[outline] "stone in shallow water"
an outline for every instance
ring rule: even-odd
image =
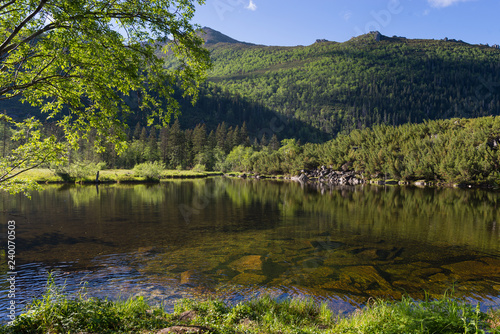
[[[339,280],[332,281],[321,286],[322,288],[340,290],[360,294],[369,292],[380,291],[376,294],[389,294],[393,290],[389,282],[386,281],[377,271],[373,266],[357,266],[351,267],[343,268],[339,276]]]
[[[368,262],[360,258],[360,257],[353,254],[347,251],[339,250],[334,252],[328,253],[325,259],[323,264],[326,266],[348,266],[365,264]]]
[[[477,278],[478,277],[485,277],[500,276],[500,261],[493,259],[488,258],[484,258],[477,261],[465,261],[442,266],[444,268],[450,270],[454,274],[455,278],[464,280]]]
[[[344,243],[336,241],[311,241],[310,243],[312,247],[316,248],[318,250],[330,250],[339,248],[345,245],[344,244]]]
[[[437,274],[431,276],[427,279],[431,282],[443,282],[448,280],[448,278],[445,274],[441,273],[437,273]]]
[[[375,260],[379,258],[379,256],[376,249],[368,249],[359,253],[358,256],[359,256],[364,259],[371,260]]]
[[[293,270],[287,273],[293,281],[293,283],[298,285],[311,287],[315,287],[320,286],[327,283],[332,280],[331,276],[335,275],[337,270],[334,268],[322,266],[312,269],[300,270],[298,267],[296,271]]]
[[[195,270],[189,270],[181,273],[180,284],[197,285],[199,278]]]
[[[422,268],[424,269],[419,269],[414,271],[413,274],[414,276],[425,277],[426,277],[437,274],[442,272],[443,270],[439,268]]]
[[[343,269],[340,275],[341,279],[348,279],[355,283],[367,288],[375,283],[383,289],[392,290],[391,286],[377,271],[374,267],[370,266],[356,266],[354,267],[348,267]]]
[[[249,285],[260,284],[266,281],[267,277],[263,275],[261,275],[250,273],[241,273],[233,278],[232,281],[234,284],[245,285]]]
[[[230,263],[229,266],[232,269],[240,272],[244,272],[248,270],[258,270],[258,271],[262,270],[263,263],[262,258],[262,256],[258,255],[249,255],[241,258]]]

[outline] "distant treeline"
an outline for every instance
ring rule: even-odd
[[[228,127],[224,122],[214,131],[207,132],[205,124],[197,125],[194,129],[182,130],[178,121],[159,130],[138,125],[130,132],[128,146],[125,152],[118,156],[111,146],[103,153],[95,153],[92,138],[82,143],[79,150],[70,152],[70,162],[105,162],[108,168],[131,168],[140,163],[157,161],[170,169],[188,169],[247,172],[266,174],[281,174],[298,175],[302,169],[312,169],[325,166],[338,170],[352,170],[368,178],[391,178],[410,181],[423,179],[447,182],[459,182],[492,183],[500,181],[500,116],[469,119],[456,119],[428,121],[418,124],[407,124],[399,126],[378,125],[338,136],[334,139],[322,144],[307,143],[303,145],[295,139],[286,139],[279,141],[276,135],[267,138],[265,134],[259,138],[249,136],[245,123],[242,127]],[[0,127],[1,149],[4,155],[15,145],[9,141],[8,129]],[[54,133],[48,126],[47,132]]]

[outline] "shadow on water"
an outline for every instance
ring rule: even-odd
[[[182,297],[203,297],[214,295],[235,301],[266,293],[282,298],[299,295],[311,296],[345,310],[372,297],[399,298],[406,293],[416,298],[423,298],[425,292],[437,297],[452,287],[460,295],[483,301],[487,305],[498,305],[500,290],[500,197],[497,193],[478,190],[405,188],[401,187],[311,188],[292,183],[282,182],[213,178],[201,180],[174,181],[153,185],[101,185],[98,192],[94,186],[48,186],[29,200],[20,196],[1,196],[3,214],[1,241],[6,241],[6,220],[15,219],[18,250],[16,255],[21,304],[39,294],[48,271],[55,271],[72,291],[78,289],[80,281],[87,281],[91,294],[113,298],[140,295],[169,304]],[[1,278],[0,308],[6,305],[7,280]],[[3,273],[8,272],[4,246],[0,263]]]

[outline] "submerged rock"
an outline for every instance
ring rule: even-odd
[[[263,263],[262,256],[258,255],[249,255],[241,258],[230,263],[229,266],[230,268],[239,272],[244,272],[248,270],[254,270],[261,271],[263,267]]]
[[[250,273],[241,273],[233,278],[232,281],[234,284],[245,285],[249,285],[260,284],[266,281],[267,277],[263,275],[261,275]]]
[[[384,279],[373,266],[356,266],[354,267],[348,267],[341,270],[338,280],[332,281],[322,285],[321,287],[327,289],[331,289],[345,291],[357,294],[366,294],[369,290],[372,295],[376,291],[378,295],[389,294],[394,292],[391,284]]]
[[[485,277],[500,276],[500,260],[493,259],[489,258],[481,258],[480,260],[474,261],[465,261],[442,266],[443,268],[451,271],[457,278],[465,280],[480,277]]]
[[[316,248],[318,250],[330,250],[339,248],[345,245],[344,243],[335,241],[311,241],[310,243],[312,247]]]
[[[180,284],[193,285],[198,285],[199,280],[199,276],[198,276],[196,271],[192,270],[187,270],[189,271],[182,272],[180,278]]]

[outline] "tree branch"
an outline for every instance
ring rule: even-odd
[[[13,4],[17,1],[15,0],[11,0],[13,1],[8,2],[5,4],[0,6],[0,11],[4,10],[4,9]]]
[[[45,162],[47,158],[47,156],[45,156],[42,161],[28,168],[21,170],[18,172],[5,178],[0,178],[0,183],[3,182],[4,182],[15,177],[20,174],[30,170],[36,168]],[[4,175],[4,176],[10,174],[11,170],[9,173],[5,174]]]
[[[46,32],[59,28],[66,27],[63,24],[51,23],[47,25],[44,28],[39,30],[28,37],[24,39],[18,43],[7,46],[3,48],[3,51],[0,47],[0,56],[9,52],[17,48],[22,44],[27,43]]]
[[[0,46],[0,54],[10,51],[6,48],[10,43],[26,24],[30,21],[40,12],[47,2],[49,0],[41,0],[40,3],[36,9],[27,17],[15,28],[7,39]]]
[[[64,74],[66,75],[55,74],[57,75],[53,75],[45,77],[39,79],[25,84],[19,85],[15,85],[7,87],[0,89],[0,96],[1,96],[10,91],[16,90],[20,90],[28,88],[39,84],[43,82],[46,82],[52,79],[58,79],[56,78],[62,79],[79,78],[79,76],[74,75],[70,75]]]

